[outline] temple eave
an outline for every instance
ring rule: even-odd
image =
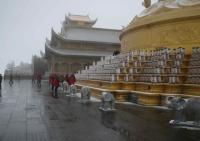
[[[72,43],[83,43],[98,44],[113,45],[120,45],[120,41],[119,43],[107,42],[94,41],[84,40],[79,40],[67,39],[62,36],[58,34],[52,29],[52,38],[53,38],[57,37],[55,38],[60,39],[65,42]]]
[[[45,49],[46,51],[50,51],[52,53],[63,56],[80,56],[85,57],[83,56],[88,57],[98,57],[110,55],[111,54],[107,54],[100,52],[95,51],[91,52],[85,51],[86,52],[82,51],[75,51],[75,50],[73,51],[69,50],[65,50],[65,51],[61,49],[58,49],[51,47],[46,41],[45,45]]]

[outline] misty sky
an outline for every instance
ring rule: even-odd
[[[81,14],[85,15],[89,14],[92,19],[99,18],[95,26],[95,27],[108,28],[112,28],[121,29],[122,26],[126,26],[133,18],[135,15],[140,13],[144,8],[141,4],[143,0],[0,0],[0,60],[0,73],[3,73],[7,63],[8,63],[14,60],[17,66],[21,61],[30,63],[32,55],[39,54],[40,50],[44,52],[44,46],[46,37],[50,38],[52,26],[57,32],[60,31],[61,25],[61,21],[63,21],[66,13],[67,15],[70,11],[71,14]]]

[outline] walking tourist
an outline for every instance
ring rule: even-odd
[[[58,98],[58,92],[57,92],[59,85],[59,79],[58,75],[55,75],[53,82],[54,88],[54,94],[55,98]]]
[[[68,77],[69,91],[70,95],[74,95],[76,92],[75,93],[76,89],[75,91],[76,87],[74,85],[76,81],[75,75],[73,74],[72,74],[68,75]]]
[[[40,89],[41,87],[41,78],[42,80],[41,74],[38,74],[37,77],[37,85]]]
[[[2,79],[2,75],[0,73],[0,91],[1,89]]]
[[[74,74],[70,74],[69,76],[68,74],[68,83],[70,86],[75,84],[76,80],[75,75]]]
[[[35,75],[32,75],[32,84],[35,84]]]
[[[11,87],[13,84],[13,75],[11,73],[10,76],[9,83]]]

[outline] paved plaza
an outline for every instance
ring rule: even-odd
[[[196,141],[200,140],[200,132],[186,129],[177,129],[173,128],[168,124],[169,120],[173,119],[173,113],[172,111],[160,108],[150,108],[129,104],[116,103],[117,112],[110,113],[102,112],[98,110],[99,102],[92,102],[88,104],[81,104],[78,97],[67,97],[61,93],[58,99],[51,97],[50,90],[47,82],[43,81],[41,89],[31,85],[31,81],[27,80],[15,81],[13,86],[11,88],[6,80],[3,84],[3,88],[1,92],[0,103],[0,141],[180,141]]]

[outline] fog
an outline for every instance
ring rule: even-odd
[[[20,62],[27,62],[31,63],[32,55],[36,54],[38,55],[40,51],[44,51],[45,38],[47,37],[50,38],[52,26],[58,33],[60,31],[61,23],[64,19],[65,15],[69,13],[74,14],[89,15],[93,19],[97,18],[98,20],[94,27],[120,29],[128,24],[132,20],[135,15],[140,13],[144,8],[142,5],[142,0],[77,0],[0,0],[0,53],[1,51],[0,60],[0,73],[3,73],[6,67],[5,65],[13,60],[17,66]]]

